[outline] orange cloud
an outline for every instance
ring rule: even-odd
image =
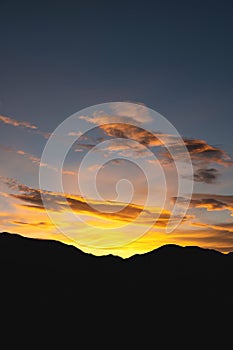
[[[193,139],[184,139],[185,144],[191,156],[193,161],[199,161],[210,162],[208,163],[214,162],[221,165],[228,166],[233,164],[233,162],[231,159],[224,150],[221,149],[210,145],[205,141],[203,140]]]
[[[193,194],[192,201],[191,199],[190,205],[191,207],[200,208],[205,208],[209,211],[215,211],[226,210],[233,211],[233,196],[231,195],[226,195],[206,194]]]
[[[193,217],[184,217],[184,224],[169,235],[164,232],[164,228],[167,224],[171,213],[164,210],[150,231],[139,239],[124,246],[119,248],[97,249],[93,249],[86,247],[80,247],[85,251],[98,255],[109,254],[115,254],[124,257],[128,257],[138,253],[145,253],[158,247],[165,244],[194,245],[226,252],[233,250],[233,222],[209,224],[204,222],[192,222]],[[7,223],[17,226],[17,231],[21,234],[29,236],[39,236],[43,238],[52,238],[78,246],[78,244],[57,233],[46,215],[41,196],[41,191],[27,186],[11,179],[3,179],[12,193],[6,195],[15,200],[14,203],[21,203],[16,208],[16,213],[2,213],[1,217],[4,223],[4,227],[11,228]],[[61,216],[61,212],[65,210],[65,200],[67,200],[72,210],[82,215],[90,216],[90,221],[102,219],[106,220],[106,228],[111,226],[111,222],[119,222],[128,223],[135,219],[144,210],[143,206],[130,204],[122,208],[122,203],[112,202],[89,201],[89,205],[81,196],[69,195],[63,195],[54,192],[44,191],[43,193],[47,199],[49,210],[57,212],[58,218]],[[202,207],[208,210],[223,210],[227,209],[233,211],[233,196],[198,193],[193,195],[191,202],[191,208],[198,208]],[[149,224],[154,220],[148,207],[147,214],[143,220],[139,221],[139,225]],[[80,231],[83,229],[80,224]],[[90,206],[94,203],[94,207]],[[116,210],[116,212],[110,212]]]
[[[46,201],[46,205],[48,210],[60,212],[66,209],[66,201],[67,201],[71,209],[82,215],[88,215],[115,221],[116,220],[127,223],[127,222],[131,222],[137,218],[143,211],[144,214],[142,219],[136,223],[143,225],[153,225],[157,227],[165,227],[169,221],[171,213],[166,210],[162,211],[158,218],[154,219],[154,213],[150,211],[150,209],[140,205],[119,203],[117,202],[105,201],[105,202],[89,200],[87,203],[81,196],[65,195],[49,191],[43,191],[23,185],[12,179],[3,179],[6,185],[12,190],[20,192],[16,194],[12,193],[8,195],[27,204],[21,205],[27,208],[35,210],[45,210],[41,195],[42,193]]]
[[[184,138],[183,140],[186,147],[190,155],[194,165],[204,165],[207,163],[214,163],[225,166],[229,166],[233,165],[233,162],[230,156],[223,150],[219,148],[209,145],[206,141],[198,139],[192,139]],[[173,147],[176,152],[177,157],[182,157],[183,148],[178,145]],[[163,156],[173,161],[173,159],[168,151],[162,153]]]
[[[134,140],[140,143],[145,146],[151,147],[155,146],[159,146],[163,145],[163,144],[160,139],[153,134],[142,128],[133,125],[117,123],[111,123],[113,124],[108,124],[100,125],[100,127],[108,136],[112,136],[118,138],[126,138]]]
[[[233,214],[233,196],[231,195],[225,195],[207,194],[203,194],[199,193],[201,194],[193,194],[189,206],[191,208],[204,208],[208,211],[217,211],[228,210],[232,212]],[[177,198],[178,200],[181,204],[184,199],[183,197],[173,197],[174,202]]]
[[[134,158],[138,158],[151,155],[146,149],[147,148],[158,147],[157,154],[160,163],[167,166],[176,159],[173,158],[182,159],[184,155],[185,148],[179,142],[175,135],[163,134],[157,132],[151,133],[148,131],[139,126],[131,125],[129,119],[121,120],[123,114],[118,116],[98,115],[93,117],[81,116],[80,118],[97,125],[101,129],[105,132],[105,138],[101,137],[99,141],[103,141],[109,137],[113,139],[110,145],[103,150],[106,151],[114,151],[121,152],[120,155]],[[205,140],[185,138],[183,140],[187,151],[189,152],[194,168],[194,172],[193,181],[211,184],[216,183],[221,174],[213,165],[228,167],[233,165],[233,162],[230,156],[223,150],[217,147],[210,145]],[[85,148],[88,149],[95,147],[95,142],[87,144],[80,144],[76,150],[80,152]],[[133,147],[127,140],[133,140],[138,143],[138,147]],[[122,143],[118,142],[113,138],[124,138],[126,141]],[[98,148],[97,151],[100,151],[104,149]],[[169,145],[169,149],[165,147]],[[144,145],[144,151],[142,148]]]
[[[37,126],[34,125],[28,122],[23,121],[19,121],[12,118],[6,116],[0,115],[0,121],[1,121],[5,124],[11,125],[17,127],[21,127],[31,129],[37,129]]]
[[[220,231],[224,231],[233,232],[233,222],[229,222],[213,224],[208,224],[199,222],[195,222],[191,224],[194,226],[201,227],[208,229],[212,228],[212,229]]]
[[[76,176],[77,174],[77,172],[70,170],[63,170],[62,173],[64,175]]]
[[[0,115],[0,121],[4,123],[5,124],[10,125],[16,127],[21,127],[29,130],[34,132],[34,133],[42,136],[47,139],[49,138],[50,134],[51,133],[40,131],[36,125],[32,124],[29,122],[23,121],[19,121],[17,120],[6,116]]]

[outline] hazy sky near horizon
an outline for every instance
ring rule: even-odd
[[[46,232],[46,236],[66,240],[53,230],[44,212],[34,208],[38,203],[35,192],[38,187],[38,164],[48,136],[62,121],[72,114],[84,108],[105,102],[126,101],[142,103],[165,116],[186,140],[186,144],[194,161],[200,162],[196,169],[195,194],[191,203],[190,214],[196,218],[171,237],[161,238],[152,244],[156,232],[150,233],[145,241],[138,241],[124,253],[116,251],[121,255],[147,251],[162,243],[197,244],[215,248],[225,251],[233,249],[233,241],[231,237],[233,230],[233,186],[231,160],[233,156],[233,140],[232,136],[233,122],[233,1],[134,1],[52,1],[2,1],[0,11],[0,33],[1,45],[0,68],[0,175],[2,179],[0,204],[2,221],[1,229],[26,235],[43,236],[42,231]],[[181,233],[184,229],[191,232],[186,240]],[[74,171],[71,161],[67,171]],[[135,214],[132,208],[128,216]],[[91,137],[97,138],[98,133]],[[164,213],[164,219],[169,213]]]

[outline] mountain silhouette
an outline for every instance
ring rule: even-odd
[[[128,259],[124,259],[114,256],[105,256],[97,257],[93,255],[84,253],[75,247],[55,241],[26,238],[19,235],[2,232],[0,236],[0,247],[1,281],[0,297],[4,305],[8,307],[17,304],[19,300],[25,309],[32,307],[48,307],[72,304],[85,309],[88,305],[91,309],[96,308],[103,310],[117,308],[118,303],[128,310],[136,308],[138,312],[153,308],[171,307],[175,305],[184,305],[189,308],[200,304],[204,307],[222,306],[233,307],[233,253],[223,254],[217,251],[193,247],[182,247],[175,245],[165,245],[151,252],[141,255],[136,255]],[[110,304],[105,302],[110,298]]]

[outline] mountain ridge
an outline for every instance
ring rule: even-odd
[[[194,245],[183,246],[176,244],[165,244],[148,252],[144,253],[137,253],[134,255],[127,258],[123,258],[113,254],[108,254],[100,256],[97,256],[91,253],[86,253],[84,252],[80,249],[71,244],[67,244],[56,240],[38,238],[26,237],[21,235],[17,233],[13,233],[2,231],[4,232],[0,232],[0,241],[2,238],[17,239],[22,239],[33,242],[41,242],[49,244],[53,244],[59,246],[68,247],[74,249],[84,256],[84,255],[93,256],[97,258],[110,257],[123,260],[131,260],[135,258],[136,257],[144,256],[156,253],[164,250],[168,250],[172,251],[174,249],[188,250],[191,252],[192,250],[196,250],[200,252],[207,252],[205,253],[211,252],[225,256],[231,254],[233,254],[233,252],[223,253],[217,250],[209,248],[204,248]],[[0,243],[1,245],[1,240]]]
[[[85,307],[86,303],[91,304],[92,309],[96,307],[96,301],[101,308],[106,304],[106,298],[111,298],[128,308],[133,307],[138,299],[143,300],[143,304],[136,307],[149,309],[155,300],[160,300],[161,306],[157,302],[156,307],[179,305],[190,305],[190,299],[193,304],[213,307],[219,301],[223,305],[233,308],[233,254],[226,254],[213,250],[191,246],[183,247],[175,245],[165,245],[145,254],[134,256],[128,259],[123,259],[112,255],[98,257],[91,254],[87,254],[75,247],[57,241],[26,238],[21,235],[3,232],[0,236],[0,245],[1,281],[0,298],[6,301],[8,307],[18,300],[15,296],[19,296],[24,307],[31,305],[61,305],[61,300],[64,304],[68,300],[82,300]],[[136,298],[131,306],[126,301],[131,301]]]

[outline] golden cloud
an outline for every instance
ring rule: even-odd
[[[34,125],[28,122],[23,121],[19,121],[12,118],[6,116],[0,115],[0,121],[1,121],[5,124],[11,125],[16,127],[20,127],[32,129],[37,129],[37,126]]]
[[[47,139],[50,135],[50,133],[46,132],[40,131],[36,125],[32,124],[29,122],[25,121],[21,121],[11,118],[7,116],[0,115],[0,121],[4,123],[5,124],[10,125],[15,127],[19,127],[31,130],[32,131],[37,134],[42,136]]]

